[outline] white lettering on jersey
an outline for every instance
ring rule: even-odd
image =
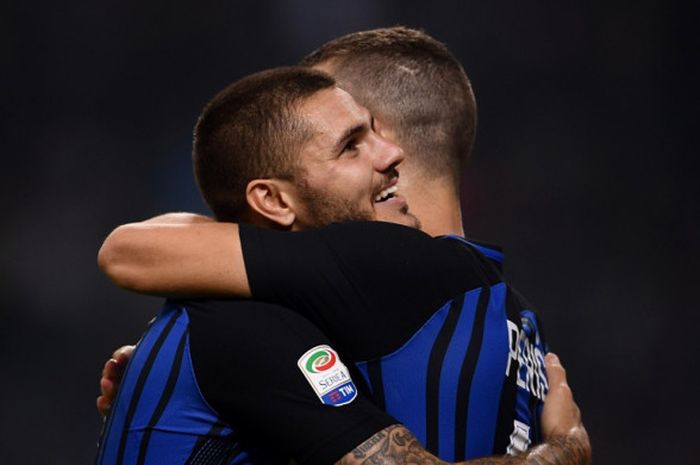
[[[530,427],[527,425],[517,420],[514,420],[514,429],[510,436],[510,443],[507,448],[507,455],[516,455],[525,452],[531,443],[529,436]]]
[[[519,387],[526,390],[539,399],[543,400],[548,388],[546,376],[544,368],[544,355],[541,349],[530,341],[528,336],[524,329],[520,327],[512,321],[507,320],[508,331],[509,355],[505,374],[510,377],[511,371],[511,361],[518,361],[518,366],[516,372],[516,382]],[[524,327],[528,323],[524,317],[522,323]],[[539,334],[536,335],[536,343],[539,343]]]

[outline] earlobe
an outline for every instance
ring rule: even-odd
[[[383,133],[385,130],[384,126],[378,118],[376,118],[376,114],[372,120],[372,129],[378,134],[382,136],[383,136]]]
[[[276,179],[256,179],[249,182],[246,189],[246,196],[247,202],[252,211],[279,226],[286,229],[290,229],[296,218],[293,197],[289,191],[293,188],[292,184],[287,181]]]
[[[389,129],[381,120],[375,117],[373,120],[373,130],[378,134],[384,138],[389,140],[395,143],[395,136],[394,132]]]

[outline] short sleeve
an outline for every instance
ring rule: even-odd
[[[307,320],[286,308],[274,305],[244,301],[194,301],[185,303],[190,319],[190,351],[198,384],[206,400],[224,420],[241,428],[241,434],[290,456],[299,464],[333,463],[377,432],[398,422],[376,407],[358,391],[357,379],[343,363],[343,358],[325,336]]]
[[[404,342],[438,309],[457,295],[483,285],[486,279],[477,252],[456,241],[435,239],[418,230],[395,224],[379,222],[349,222],[301,232],[283,232],[241,225],[240,234],[248,280],[255,298],[283,305],[303,314],[334,340],[350,351],[353,358],[363,361],[395,350]]]

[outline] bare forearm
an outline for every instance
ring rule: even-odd
[[[449,463],[441,460],[424,449],[418,442],[411,432],[401,425],[393,425],[377,433],[347,454],[337,464],[342,465],[397,465],[414,464],[437,465],[449,465]],[[590,461],[590,448],[584,429],[583,434],[574,434],[558,436],[524,454],[516,456],[497,456],[475,459],[460,463],[464,465],[588,465]]]
[[[118,227],[107,237],[98,255],[99,268],[117,285],[131,291],[168,297],[225,296],[249,297],[250,293],[236,224],[211,222],[205,217],[187,214],[169,214],[142,222],[129,224]],[[177,221],[179,215],[183,221]]]
[[[587,434],[584,428],[580,428],[566,435],[559,435],[548,438],[547,442],[532,449],[524,455],[525,461],[516,463],[520,463],[538,465],[588,465],[591,461],[591,449]],[[480,465],[485,465],[492,462],[475,462]]]

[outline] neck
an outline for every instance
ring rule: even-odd
[[[408,200],[410,211],[419,218],[423,231],[432,236],[446,235],[451,234],[464,236],[458,187],[453,183],[441,179],[429,181],[422,180],[413,181],[400,177],[400,190]]]

